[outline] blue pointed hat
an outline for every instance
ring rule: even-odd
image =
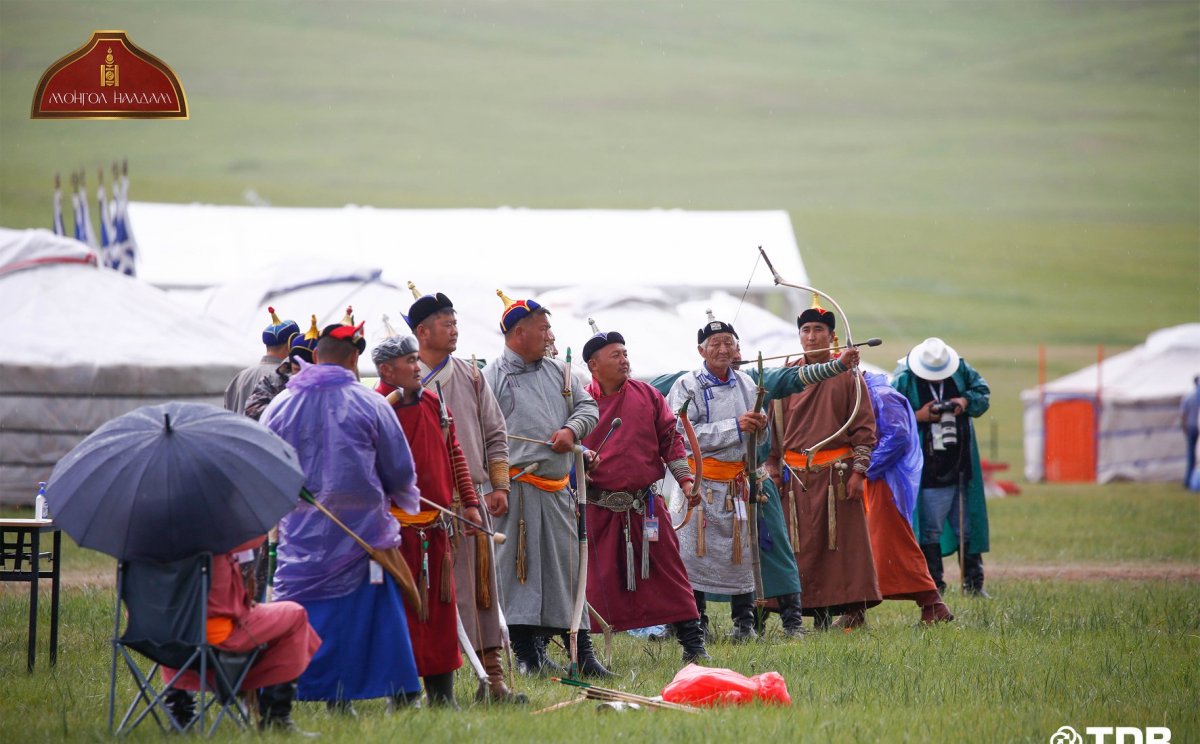
[[[294,320],[281,321],[273,307],[268,307],[272,323],[262,331],[262,341],[265,346],[278,346],[287,343],[291,335],[300,331],[298,324]]]

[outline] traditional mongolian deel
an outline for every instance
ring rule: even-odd
[[[448,530],[458,529],[442,513],[423,504],[422,511],[413,516],[394,507],[391,512],[401,524],[401,551],[425,598],[425,615],[421,616],[414,608],[406,608],[409,631],[419,674],[423,677],[440,675],[457,669],[463,662],[458,648],[453,561]],[[468,477],[456,482],[451,452],[465,475],[467,465],[462,459],[453,423],[448,421],[448,431],[443,431],[441,423],[441,405],[435,393],[421,390],[413,404],[396,403],[392,404],[409,444],[417,472],[417,484],[422,496],[447,509],[454,507],[454,493],[456,488],[464,506],[478,506],[478,501]],[[381,381],[375,390],[385,396],[397,389]]]
[[[571,626],[574,591],[578,576],[578,549],[574,499],[568,487],[568,478],[575,458],[571,453],[557,454],[549,446],[514,440],[510,446],[510,462],[514,474],[536,464],[536,471],[513,481],[508,513],[496,520],[497,528],[510,538],[497,549],[497,571],[505,603],[505,614],[510,625],[529,625],[562,630]],[[529,364],[508,348],[483,371],[507,422],[508,434],[545,441],[563,426],[571,429],[578,442],[596,426],[598,411],[597,404],[573,375],[565,373],[563,363],[547,358]],[[522,566],[517,566],[520,547],[526,550]],[[564,379],[570,379],[570,395],[564,395]],[[581,627],[589,627],[586,614]]]
[[[587,519],[589,543],[588,600],[597,611],[617,631],[696,619],[698,612],[665,501],[652,488],[663,476],[665,464],[674,463],[684,469],[685,451],[674,416],[660,393],[646,383],[630,379],[614,394],[605,396],[595,381],[586,388],[599,405],[599,423],[583,443],[595,450],[610,430],[614,417],[623,420],[604,445],[601,462],[591,473]],[[652,541],[645,532],[646,518],[657,519],[660,526]]]
[[[837,430],[850,418],[856,397],[854,385],[862,386],[862,402],[868,400],[865,385],[856,375],[843,375],[824,381],[786,400],[773,404],[772,422],[778,427],[774,454],[780,458],[779,467],[788,481],[783,505],[788,525],[797,527],[793,539],[803,592],[805,614],[820,610],[833,614],[875,606],[880,601],[862,499],[850,498],[848,483],[855,467],[864,471],[869,464],[869,454],[876,441],[874,418],[870,405],[862,403],[846,431],[828,443],[809,464],[802,451]],[[820,366],[797,362],[796,368]]]
[[[509,485],[507,431],[503,415],[490,388],[484,380],[481,370],[470,362],[447,356],[445,363],[433,370],[421,362],[421,381],[427,390],[439,386],[453,419],[475,492],[481,497],[496,488],[508,489]],[[468,638],[476,650],[502,647],[502,633],[495,570],[489,566],[488,553],[475,538],[459,535],[455,549],[454,575],[456,599]],[[488,521],[486,510],[481,509],[481,516]]]
[[[301,505],[280,521],[275,597],[301,602],[324,644],[299,682],[301,699],[344,700],[387,696],[399,691],[416,692],[420,690],[399,589],[386,573],[380,583],[370,583],[368,554],[325,516],[309,505]],[[295,447],[311,493],[373,548],[396,548],[400,543],[399,525],[388,509],[393,504],[412,514],[419,511],[412,457],[394,412],[379,395],[361,385],[352,372],[336,365],[311,365],[293,377],[264,413],[261,422]]]
[[[736,418],[751,409],[755,402],[757,383],[750,375],[731,369],[725,381],[715,377],[703,366],[676,379],[668,397],[668,405],[676,411],[686,397],[694,397],[694,404],[688,408],[688,417],[693,423],[704,460],[705,481],[701,505],[695,508],[696,515],[679,531],[680,549],[692,586],[699,591],[731,595],[754,592],[754,584],[749,555],[744,546],[748,539],[745,504],[747,493],[744,459],[745,443]],[[845,371],[845,366],[836,361],[807,370],[789,368],[765,380],[769,399],[783,398],[801,392],[809,385]],[[696,453],[688,452],[690,458],[695,459]]]
[[[220,649],[234,653],[245,653],[261,645],[267,645],[247,676],[244,686],[249,690],[297,680],[321,645],[321,640],[309,624],[304,608],[295,602],[278,601],[253,605],[247,592],[236,556],[240,552],[253,549],[263,542],[264,538],[260,537],[224,554],[213,556],[208,601],[207,639]],[[198,674],[189,670],[175,683],[178,688],[192,690],[198,688]],[[163,669],[165,681],[175,675],[173,670]]]

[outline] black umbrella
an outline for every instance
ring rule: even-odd
[[[103,424],[57,463],[47,485],[46,498],[54,521],[80,545],[123,559],[169,562],[207,551],[221,553],[267,531],[297,503],[305,478],[293,448],[265,427],[248,418],[205,404],[175,402],[143,407]]]

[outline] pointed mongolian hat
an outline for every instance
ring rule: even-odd
[[[592,318],[587,318],[593,332],[593,336],[584,344],[582,355],[583,360],[586,364],[594,354],[610,344],[618,343],[624,345],[625,341],[624,337],[618,332],[612,331],[605,333],[600,331],[598,326]]]
[[[411,329],[415,331],[416,327],[429,317],[443,310],[453,309],[453,304],[448,297],[440,292],[432,295],[421,295],[412,281],[407,284],[415,300],[404,319]]]
[[[503,303],[505,307],[500,322],[501,331],[506,334],[523,319],[538,312],[549,314],[548,310],[532,299],[524,300],[514,300],[505,295],[502,290],[497,289],[496,293]]]
[[[732,324],[717,320],[713,314],[711,308],[706,311],[708,320],[704,326],[698,330],[697,334],[698,344],[703,344],[706,339],[713,335],[723,333],[730,333],[736,338],[740,338],[737,333]]]
[[[352,306],[348,306],[344,317],[341,323],[328,325],[323,328],[320,334],[320,338],[331,337],[349,342],[357,348],[360,354],[366,351],[366,343],[363,331],[366,321],[354,325],[353,310]]]
[[[836,321],[835,316],[833,312],[825,309],[820,304],[818,297],[814,292],[811,307],[800,314],[797,319],[797,326],[799,330],[805,323],[816,322],[822,323],[828,326],[831,331],[835,329]]]
[[[262,331],[262,341],[265,346],[276,346],[287,343],[292,334],[299,332],[299,325],[293,320],[282,321],[276,313],[274,307],[267,307],[272,322]]]

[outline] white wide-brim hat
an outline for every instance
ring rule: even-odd
[[[907,363],[910,370],[920,378],[930,381],[939,381],[948,378],[957,370],[960,360],[960,356],[954,349],[938,338],[932,337],[925,340],[913,348],[907,356]]]

